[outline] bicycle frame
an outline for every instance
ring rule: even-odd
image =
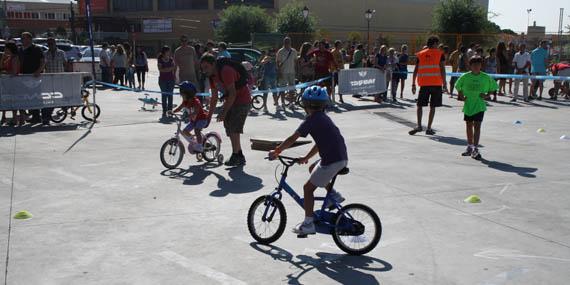
[[[304,201],[286,181],[289,168],[295,164],[296,160],[289,164],[283,161],[283,158],[290,159],[285,157],[279,157],[279,159],[285,167],[281,175],[281,178],[278,186],[271,195],[271,199],[277,199],[281,200],[283,190],[292,197],[301,208],[304,208]],[[318,226],[321,222],[325,225],[325,229],[316,229],[320,232],[329,233],[331,229],[334,229],[335,225],[334,217],[337,215],[324,207],[331,198],[328,190],[326,197],[314,197],[314,201],[323,201],[321,209],[314,212],[315,221]],[[276,210],[275,206],[270,214],[268,212],[271,207],[266,207],[262,219],[263,221],[267,220],[271,221]],[[341,205],[335,201],[333,201],[334,208],[340,211]],[[347,213],[342,213],[345,215],[351,220],[355,220]],[[336,175],[331,182],[331,187],[333,186],[336,180]],[[351,227],[346,229],[351,230]]]

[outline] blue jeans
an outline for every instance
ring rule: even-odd
[[[265,90],[272,89],[276,89],[277,87],[277,78],[269,77],[265,77],[262,81],[261,83],[260,90],[264,91]],[[265,101],[267,100],[268,93],[266,92],[264,92],[263,96]],[[276,92],[271,92],[274,93]]]
[[[162,105],[163,115],[165,115],[167,111],[171,111],[173,108],[173,93],[175,85],[175,81],[173,80],[159,80],[159,84],[162,94]]]

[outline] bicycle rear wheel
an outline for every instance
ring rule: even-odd
[[[212,134],[208,134],[205,136],[205,140],[203,144],[203,158],[208,162],[212,162],[216,160],[217,160],[219,154],[221,149],[221,142],[218,137]]]
[[[255,95],[252,99],[252,107],[256,110],[260,110],[264,108],[266,103],[263,95]]]
[[[174,169],[180,165],[184,157],[185,151],[184,146],[180,140],[175,138],[171,138],[162,145],[160,152],[160,156],[161,162],[163,166],[169,169]]]
[[[287,218],[285,209],[281,201],[270,196],[266,195],[258,198],[253,202],[248,212],[247,221],[248,229],[253,238],[258,242],[262,244],[269,244],[278,240],[283,233],[285,229]]]
[[[67,115],[67,108],[62,108],[52,113],[51,116],[50,120],[55,123],[60,123],[64,121],[66,119]]]
[[[360,255],[368,253],[375,248],[381,238],[382,228],[380,220],[376,213],[370,207],[360,204],[349,204],[339,211],[335,220],[335,227],[332,234],[334,242],[340,249],[349,254],[354,255]]]
[[[98,105],[96,104],[89,103],[89,105],[83,107],[82,110],[82,115],[85,120],[89,121],[93,121],[93,117],[95,117],[95,120],[99,117],[100,113],[100,109]],[[92,115],[94,114],[95,116]]]

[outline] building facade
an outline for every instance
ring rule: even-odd
[[[51,0],[47,1],[37,0],[28,0],[24,1],[10,0],[3,3],[6,10],[2,35],[4,38],[9,34],[13,37],[17,37],[21,31],[28,31],[37,34],[44,33],[49,30],[55,31],[59,26],[69,31],[70,27],[70,18],[72,13],[72,9],[76,9],[77,5],[65,0]]]
[[[131,38],[146,46],[151,45],[155,47],[165,44],[174,44],[181,34],[203,41],[213,39],[220,12],[230,5],[242,4],[257,5],[267,9],[267,13],[273,13],[294,0],[127,0],[92,0],[95,30],[107,32],[127,32]],[[310,14],[319,19],[317,28],[328,32],[336,38],[346,37],[351,32],[366,32],[368,23],[363,13],[368,9],[376,10],[370,22],[370,30],[374,32],[428,32],[432,25],[432,17],[435,6],[440,0],[401,0],[395,1],[379,0],[308,0],[304,2],[309,9]],[[477,0],[484,8],[488,10],[488,0]],[[84,7],[84,0],[79,0],[80,7]]]

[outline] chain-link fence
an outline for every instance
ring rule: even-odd
[[[324,39],[331,43],[337,40],[343,41],[345,47],[358,43],[362,43],[367,47],[369,42],[370,51],[379,46],[384,45],[398,49],[401,45],[405,44],[409,47],[409,52],[413,54],[422,49],[431,33],[395,32],[369,31],[355,31],[351,32],[341,31],[334,32],[328,31],[321,31],[317,33],[299,33],[281,34],[277,33],[265,34],[252,34],[252,46],[263,51],[272,48],[276,49],[282,47],[282,41],[285,36],[289,36],[292,40],[293,47],[299,49],[303,42],[312,42],[316,40]],[[516,45],[520,43],[526,43],[529,49],[534,49],[538,44],[539,39],[527,39],[525,35],[497,34],[458,34],[440,33],[438,35],[441,43],[449,47],[450,51],[454,50],[461,44],[468,46],[472,43],[478,44],[485,50],[497,46],[498,42],[502,41],[507,44],[512,42]],[[568,60],[570,57],[570,34],[556,35],[546,34],[543,39],[549,40],[553,57],[563,60]]]

